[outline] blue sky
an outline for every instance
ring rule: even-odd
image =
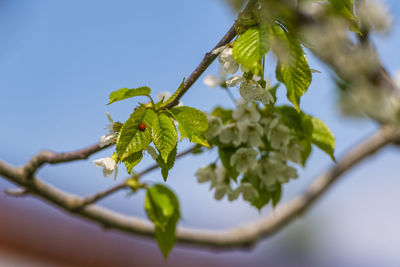
[[[74,150],[96,142],[106,132],[103,128],[108,122],[105,115],[107,110],[115,120],[125,121],[136,102],[129,100],[106,106],[108,94],[118,88],[146,85],[152,88],[154,96],[157,92],[176,89],[182,78],[189,75],[205,54],[210,50],[233,23],[236,14],[222,1],[209,0],[197,1],[54,1],[2,0],[0,6],[0,96],[3,101],[0,107],[1,143],[0,158],[16,165],[22,165],[33,155],[43,149],[58,151]],[[390,148],[350,172],[305,218],[270,240],[264,241],[251,252],[222,253],[221,257],[246,257],[253,259],[264,257],[266,248],[274,251],[299,229],[307,229],[313,232],[311,245],[319,254],[354,262],[387,260],[388,265],[400,261],[400,256],[396,253],[400,248],[400,241],[395,239],[400,233],[397,228],[400,216],[393,211],[390,204],[399,201],[398,158],[396,149]],[[172,172],[168,183],[177,193],[182,204],[183,226],[221,228],[259,217],[258,212],[247,204],[239,201],[232,203],[226,201],[216,202],[206,185],[198,185],[193,175],[197,167],[208,163],[213,154],[185,159],[178,163]],[[310,66],[323,72],[314,76],[313,84],[302,100],[302,106],[305,111],[322,119],[330,126],[337,139],[337,156],[341,155],[352,144],[373,132],[376,127],[372,122],[341,117],[336,106],[336,95],[327,68],[310,55]],[[87,161],[47,167],[40,171],[40,177],[66,190],[79,194],[88,194],[115,184],[111,179],[103,179],[100,170]],[[182,99],[185,105],[207,110],[218,104],[231,107],[231,102],[222,90],[207,88],[201,81],[204,75]],[[284,187],[284,199],[301,192],[319,172],[332,165],[328,156],[315,150],[306,169],[300,171],[300,178]],[[385,66],[392,72],[400,68],[399,41],[399,22],[395,20],[394,28],[388,36],[376,37],[375,41]],[[129,214],[143,216],[142,193],[127,200],[122,192],[100,203]],[[400,2],[392,0],[387,2],[395,17],[400,17]],[[147,177],[154,181],[161,181],[161,175],[157,171]],[[218,65],[214,63],[206,73],[218,74]],[[112,149],[95,155],[91,159],[112,154]],[[137,169],[146,167],[151,161],[147,158]],[[371,234],[371,227],[379,227],[379,233]],[[11,186],[1,180],[0,189]],[[180,150],[188,145],[183,141]],[[125,177],[122,170],[119,179]],[[348,233],[355,234],[350,240]]]

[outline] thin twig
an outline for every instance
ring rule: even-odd
[[[345,172],[390,143],[398,141],[400,135],[390,127],[384,127],[342,157],[335,166],[317,178],[303,194],[286,203],[279,206],[274,213],[242,225],[224,230],[214,230],[192,229],[180,227],[176,231],[177,240],[181,242],[209,248],[222,249],[231,249],[237,247],[248,247],[255,244],[259,240],[272,235],[299,216],[305,213]],[[154,237],[154,225],[146,220],[121,214],[96,205],[89,205],[77,210],[77,206],[83,199],[62,191],[36,178],[28,181],[22,170],[0,161],[0,176],[4,176],[8,180],[27,189],[31,194],[74,214],[92,221],[108,228],[124,231],[131,234]]]
[[[24,170],[25,174],[28,178],[28,179],[32,177],[35,173],[42,165],[46,163],[51,164],[56,164],[60,163],[86,159],[91,155],[106,148],[111,145],[101,147],[98,143],[90,146],[76,151],[68,152],[56,153],[51,151],[45,150],[41,152],[35,156],[30,159],[28,163],[24,166]]]

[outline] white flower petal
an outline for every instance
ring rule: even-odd
[[[232,87],[236,86],[236,85],[244,80],[241,76],[234,76],[230,78],[226,81],[226,85],[230,87]]]
[[[113,143],[115,140],[116,136],[113,134],[107,134],[109,135],[105,135],[101,136],[98,142],[100,147],[103,147]]]
[[[207,75],[204,79],[203,81],[205,85],[206,84],[209,87],[213,88],[219,85],[220,84],[220,80],[216,77],[212,75]]]
[[[217,55],[221,53],[225,48],[225,46],[220,46],[222,47],[219,47],[215,49],[210,53],[216,55]]]
[[[97,159],[93,161],[94,165],[99,167],[103,167],[103,173],[104,177],[107,177],[111,175],[115,169],[116,167],[116,163],[114,159],[110,157],[106,157],[108,158],[103,158]]]

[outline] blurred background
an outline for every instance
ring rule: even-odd
[[[108,123],[105,112],[109,112],[114,120],[125,121],[137,100],[127,100],[106,107],[108,95],[111,91],[124,87],[132,88],[144,85],[151,87],[154,95],[158,92],[175,90],[183,77],[187,77],[203,57],[232,25],[236,15],[226,2],[213,0],[193,1],[102,1],[0,0],[0,158],[11,164],[22,165],[31,157],[43,149],[58,151],[71,151],[95,143],[100,136],[108,132],[103,128]],[[306,214],[277,234],[259,243],[250,250],[212,251],[177,244],[166,263],[154,240],[132,236],[112,230],[105,230],[89,222],[63,212],[32,197],[20,198],[7,197],[2,190],[16,187],[0,178],[0,266],[270,266],[400,266],[400,181],[399,148],[389,147],[365,161],[348,173]],[[215,153],[205,154],[181,159],[170,173],[168,184],[179,196],[183,219],[179,222],[181,226],[220,229],[233,226],[256,218],[271,211],[270,207],[264,208],[260,215],[256,209],[241,201],[215,201],[206,184],[198,184],[194,175],[197,169],[216,157]],[[336,157],[340,157],[351,146],[375,131],[378,126],[365,119],[354,119],[341,116],[337,104],[337,95],[328,69],[308,52],[310,67],[323,72],[313,76],[313,83],[301,102],[304,111],[323,119],[334,133],[337,141]],[[117,181],[103,177],[101,170],[92,164],[93,159],[111,155],[112,148],[90,157],[90,160],[45,167],[39,171],[38,176],[61,189],[80,195],[88,195],[111,186],[127,176],[121,167]],[[400,68],[399,37],[400,1],[388,0],[387,4],[396,20],[392,29],[386,36],[375,36],[374,40],[384,65],[392,74]],[[305,169],[299,170],[299,178],[284,186],[283,201],[301,193],[319,173],[333,164],[327,155],[315,149]],[[184,104],[208,111],[217,104],[233,107],[224,90],[207,88],[202,82],[203,76],[182,99]],[[128,197],[126,192],[122,191],[100,202],[101,205],[131,215],[144,217],[143,192]],[[158,170],[144,178],[153,181],[163,181]],[[147,156],[136,169],[141,170],[153,162]],[[218,74],[218,64],[214,63],[204,74]],[[286,103],[284,88],[280,88],[279,103]],[[190,144],[181,141],[177,150],[183,151]],[[269,71],[275,70],[271,63]]]

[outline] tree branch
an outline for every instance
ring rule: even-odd
[[[78,150],[71,152],[67,152],[57,153],[47,150],[41,152],[35,156],[30,159],[28,163],[24,166],[23,170],[28,179],[32,177],[41,166],[46,163],[52,164],[56,164],[60,163],[86,159],[91,155],[106,148],[111,145],[101,147],[99,144],[95,144],[88,147]]]
[[[309,209],[333,184],[345,172],[366,158],[390,143],[398,141],[400,133],[389,127],[384,127],[351,150],[332,168],[317,178],[303,194],[286,203],[279,206],[274,213],[242,225],[224,230],[204,230],[179,227],[176,234],[178,242],[212,248],[225,249],[237,247],[247,247],[253,245],[258,241],[275,233]],[[148,220],[127,216],[96,205],[90,205],[77,209],[84,199],[62,191],[37,179],[28,179],[21,168],[16,168],[0,160],[0,175],[12,182],[26,189],[28,193],[36,196],[69,212],[90,220],[105,227],[119,230],[138,235],[154,237],[154,226]]]
[[[223,37],[210,52],[206,53],[206,54],[203,59],[198,66],[192,73],[185,81],[182,89],[178,94],[174,100],[174,101],[170,103],[163,108],[167,109],[172,108],[178,104],[180,99],[189,89],[196,81],[201,75],[215,59],[218,56],[215,54],[211,54],[212,50],[225,45],[232,41],[235,36],[236,36],[235,25],[233,25]]]
[[[118,184],[103,191],[97,193],[91,196],[88,196],[82,199],[82,201],[78,208],[81,208],[90,204],[92,204],[118,191],[127,187],[128,187],[126,180],[132,177],[130,177],[123,181]],[[138,177],[139,178],[156,169],[159,168],[159,164],[154,164],[138,173],[133,175],[133,177],[134,177]],[[180,153],[176,156],[176,159],[182,158],[184,156],[189,154],[194,151],[195,147],[195,146],[192,147]]]

